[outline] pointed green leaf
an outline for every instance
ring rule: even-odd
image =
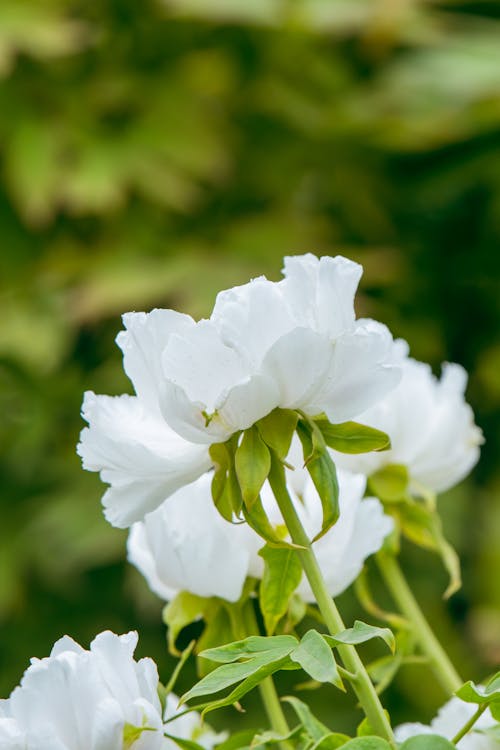
[[[255,687],[267,677],[277,671],[284,668],[289,669],[296,668],[287,655],[282,658],[266,662],[254,659],[251,663],[259,667],[253,671],[226,697],[208,704],[203,707],[202,715],[214,710],[233,704],[240,700],[243,696]],[[228,667],[244,666],[241,664],[233,664],[220,667],[220,671]]]
[[[278,744],[294,737],[302,730],[301,725],[298,725],[285,734],[282,734],[271,730],[256,734],[253,739],[250,746],[252,750],[259,745]]]
[[[192,740],[181,738],[165,733],[165,737],[166,737],[177,745],[183,750],[204,750],[203,746],[196,742]]]
[[[330,682],[342,690],[344,689],[331,648],[325,641],[320,633],[315,630],[309,630],[302,638],[298,646],[290,654],[291,660],[298,663],[306,673],[310,675],[313,679],[319,682]]]
[[[261,610],[263,615],[267,633],[272,635],[278,622],[287,612],[292,594],[299,584],[302,577],[302,567],[296,550],[272,547],[265,545],[258,554],[264,559],[264,573],[261,581],[259,598]]]
[[[293,696],[286,696],[281,700],[290,704],[294,710],[303,727],[311,738],[316,741],[322,740],[326,735],[330,734],[330,730],[315,717],[308,705]]]
[[[251,507],[258,497],[261,489],[269,473],[271,465],[271,458],[269,449],[263,440],[255,424],[243,433],[242,440],[235,453],[235,468],[244,503],[247,507]]]
[[[326,443],[329,447],[337,451],[349,454],[357,454],[375,451],[385,451],[391,448],[390,438],[386,433],[371,427],[351,421],[338,424],[332,424],[326,419],[319,419],[315,421],[322,433]]]
[[[168,644],[169,652],[176,656],[180,656],[180,652],[175,648],[175,643],[179,634],[183,628],[202,617],[207,606],[210,600],[187,592],[179,592],[171,602],[164,607],[162,616],[164,622],[168,627]]]
[[[467,682],[456,691],[455,695],[465,702],[481,705],[500,701],[500,671],[489,680],[484,687],[475,685],[471,680]]]
[[[277,454],[280,459],[285,459],[289,452],[292,439],[298,420],[298,415],[295,411],[284,409],[276,409],[258,422],[257,426],[261,436],[265,443]]]
[[[249,636],[248,638],[224,645],[219,647],[208,649],[200,653],[200,656],[219,663],[230,663],[242,659],[247,659],[256,657],[260,657],[264,654],[276,654],[280,657],[291,652],[298,645],[298,641],[294,636],[288,635],[281,635],[277,636]]]
[[[386,502],[399,502],[404,498],[408,491],[409,475],[407,467],[401,464],[389,464],[376,472],[369,477],[368,484],[369,492]]]
[[[300,420],[297,427],[297,431],[303,447],[305,466],[309,473],[317,491],[322,505],[323,515],[322,528],[312,541],[317,541],[335,524],[339,516],[339,506],[338,502],[339,490],[335,465],[326,447],[323,448],[314,441],[315,432],[310,423]]]
[[[334,636],[330,635],[322,635],[326,642],[333,646],[341,644],[357,645],[375,638],[381,638],[388,646],[393,653],[395,649],[395,637],[393,632],[388,628],[383,628],[369,625],[361,621],[355,621],[354,626],[339,633]]]
[[[423,734],[411,737],[405,741],[400,746],[400,750],[455,750],[455,745],[451,742],[440,735],[428,734]]]
[[[257,672],[264,666],[275,661],[274,651],[271,656],[265,653],[258,657],[242,662],[226,663],[214,670],[204,677],[182,696],[179,702],[184,703],[192,698],[204,695],[208,695],[222,691],[222,690],[244,680],[251,675]]]

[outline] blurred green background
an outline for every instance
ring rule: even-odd
[[[139,576],[124,564],[125,534],[106,525],[98,504],[103,488],[96,476],[82,472],[75,454],[83,390],[117,394],[129,389],[114,342],[122,312],[162,306],[208,315],[217,290],[263,273],[277,279],[285,253],[344,254],[365,264],[358,313],[379,318],[410,342],[415,357],[430,361],[437,371],[442,360],[460,361],[471,373],[468,395],[488,441],[472,478],[440,500],[447,533],[462,555],[465,587],[447,604],[440,599],[447,581],[437,558],[405,548],[405,562],[421,602],[466,676],[481,678],[500,662],[500,337],[500,2],[419,2],[415,0],[142,0],[101,0],[95,3],[66,0],[0,0],[0,306],[1,491],[0,560],[0,695],[8,695],[32,655],[44,656],[55,639],[67,631],[86,644],[101,629],[141,629],[140,652],[157,658],[164,677],[172,662],[166,656],[159,601],[149,594]],[[410,694],[425,685],[413,699],[418,718],[428,719],[444,698],[422,667],[406,667],[386,697],[395,721],[407,718]],[[352,700],[338,703],[339,728],[352,728]],[[335,689],[310,699],[326,720]],[[349,593],[340,602],[347,619],[362,614]]]

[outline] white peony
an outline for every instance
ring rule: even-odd
[[[33,658],[18,687],[14,689],[9,699],[0,702],[0,747],[7,750],[122,750],[127,726],[149,728],[141,732],[133,747],[138,750],[164,750],[162,710],[158,696],[158,674],[154,662],[149,659],[134,660],[133,655],[137,642],[137,635],[134,631],[120,637],[106,630],[95,638],[87,652],[67,635],[56,642],[49,657],[41,659]]]
[[[195,321],[190,317],[171,310],[154,310],[150,313],[127,313],[122,317],[126,329],[118,334],[117,342],[123,352],[125,370],[134,387],[136,396],[108,397],[85,393],[82,414],[90,426],[82,431],[78,451],[87,470],[100,472],[102,480],[110,485],[103,499],[106,517],[114,526],[125,527],[144,518],[176,490],[196,479],[210,467],[208,445],[228,439],[235,431],[246,429],[277,407],[300,409],[313,416],[325,412],[334,423],[351,419],[389,392],[400,379],[399,368],[395,365],[393,340],[386,327],[373,321],[355,321],[354,296],[362,271],[361,266],[346,259],[308,255],[285,258],[284,280],[274,284],[263,277],[219,294],[210,320]]]
[[[394,729],[396,741],[400,744],[410,737],[421,734],[438,734],[451,741],[473,715],[477,709],[476,705],[465,702],[456,697],[452,697],[438,712],[437,716],[431,721],[430,725],[425,725],[418,723],[405,723]],[[478,720],[471,731],[458,742],[457,747],[461,750],[498,750],[499,745],[497,741],[490,737],[475,730],[488,729],[496,724],[488,708]]]
[[[310,417],[324,412],[333,423],[351,419],[389,392],[399,381],[399,370],[393,361],[393,341],[387,327],[373,321],[355,321],[354,296],[362,271],[361,266],[341,256],[318,258],[308,255],[285,258],[284,280],[274,283],[261,276],[247,284],[219,293],[210,319],[183,325],[183,330],[171,334],[162,353],[163,377],[160,399],[164,416],[171,427],[188,440],[207,444],[225,441],[236,431],[246,429],[277,407],[304,410]]]
[[[203,596],[218,596],[229,601],[237,601],[247,576],[262,578],[264,564],[258,552],[265,542],[246,524],[234,526],[222,518],[213,505],[210,490],[210,473],[177,492],[157,510],[132,527],[128,542],[128,558],[144,575],[152,590],[168,602],[181,590]],[[380,502],[373,498],[363,499],[366,478],[342,472],[339,477],[340,491],[340,518],[327,534],[312,545],[330,592],[334,597],[347,588],[358,575],[366,558],[381,547],[385,537],[393,528],[393,521],[384,514]],[[322,517],[321,504],[311,479],[304,469],[287,472],[290,494],[307,532],[313,537],[321,528]],[[270,519],[277,524],[284,523],[267,482],[262,491],[263,502]],[[307,601],[316,601],[304,576],[298,590]]]
[[[0,701],[0,749],[5,750],[122,750],[126,747],[132,750],[178,750],[178,745],[163,736],[165,732],[181,739],[195,740],[208,750],[223,739],[223,735],[217,735],[206,725],[201,726],[201,717],[194,712],[164,724],[166,720],[175,715],[178,703],[176,696],[168,695],[164,713],[158,695],[158,675],[156,665],[149,657],[135,662],[133,655],[138,639],[136,632],[118,636],[108,630],[97,636],[87,651],[66,635],[56,642],[49,657],[41,659],[33,658],[18,687],[14,689],[9,699]]]
[[[468,379],[465,370],[458,364],[444,364],[441,379],[436,378],[428,365],[406,357],[401,359],[402,379],[398,386],[382,400],[358,416],[358,421],[384,431],[390,436],[392,447],[390,451],[355,455],[335,454],[335,460],[337,464],[350,470],[369,475],[390,464],[402,464],[406,466],[416,489],[420,485],[434,492],[441,492],[453,486],[466,476],[479,459],[479,447],[483,441],[482,432],[475,424],[472,410],[463,397]]]

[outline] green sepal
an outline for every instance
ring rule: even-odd
[[[327,446],[339,452],[350,454],[358,454],[375,451],[385,451],[391,449],[391,442],[389,436],[385,433],[369,426],[350,421],[338,424],[332,424],[326,419],[320,418],[315,421],[322,434]]]
[[[400,746],[399,750],[456,750],[455,745],[451,742],[440,735],[428,734],[423,734],[411,737],[404,741]]]
[[[227,442],[210,445],[209,452],[214,464],[214,474],[211,488],[214,505],[222,516],[227,520],[231,522],[235,516],[240,517],[243,500],[234,464],[234,455],[240,434],[232,436]]]
[[[277,408],[265,417],[257,422],[257,427],[264,442],[277,454],[280,459],[286,459],[289,452],[291,443],[296,427],[298,419],[298,412],[290,410]]]
[[[296,550],[279,548],[266,545],[258,552],[264,561],[264,571],[260,587],[259,597],[260,607],[263,615],[266,631],[270,636],[274,632],[279,621],[286,613],[289,607],[291,596],[301,581],[302,575],[302,567]]]
[[[323,683],[330,682],[343,691],[346,691],[341,678],[331,649],[321,634],[315,630],[308,630],[302,638],[299,644],[290,654],[290,659],[299,664],[306,673],[316,681]]]
[[[343,631],[334,635],[323,634],[324,640],[333,647],[344,644],[353,645],[357,645],[376,638],[382,639],[387,645],[393,654],[395,650],[395,637],[393,632],[388,628],[383,628],[370,625],[360,621],[356,620],[353,627]]]
[[[144,731],[158,731],[153,727],[146,726],[138,727],[128,723],[125,723],[123,729],[123,750],[129,750],[134,744],[141,736]]]
[[[408,470],[406,466],[402,464],[388,464],[371,475],[368,480],[368,493],[374,495],[383,501],[389,503],[399,502],[404,500],[408,492],[409,482],[410,479]]]
[[[461,588],[461,579],[460,560],[455,550],[443,535],[441,520],[437,511],[432,509],[420,502],[409,499],[404,503],[400,504],[394,510],[393,514],[397,519],[402,532],[405,537],[417,545],[424,548],[438,553],[449,576],[449,584],[444,594],[444,598],[448,598]]]
[[[271,458],[269,449],[263,440],[255,424],[244,432],[240,443],[236,449],[234,459],[236,474],[244,503],[247,508],[251,508],[253,504],[257,499],[270,470],[271,464]]]
[[[297,432],[302,443],[305,467],[309,473],[317,491],[321,502],[323,514],[322,527],[319,533],[314,537],[313,542],[321,538],[337,522],[339,515],[339,490],[336,469],[335,465],[325,445],[320,432],[313,422],[300,419],[297,426]],[[319,433],[321,439],[317,438]]]
[[[301,546],[285,541],[279,531],[273,527],[268,518],[259,496],[250,508],[243,505],[242,510],[243,515],[249,526],[271,546],[280,548],[293,549],[299,549]]]
[[[168,626],[168,633],[167,635],[169,652],[176,657],[181,655],[175,645],[179,633],[188,625],[202,617],[210,600],[187,592],[181,592],[164,607],[162,615],[163,621]]]
[[[216,663],[200,656],[201,653],[211,648],[216,648],[222,643],[229,643],[234,637],[233,630],[228,603],[223,600],[214,598],[211,602],[212,606],[208,607],[204,614],[205,626],[201,635],[197,642],[196,647],[197,659],[196,657],[197,674],[200,679],[217,667]]]

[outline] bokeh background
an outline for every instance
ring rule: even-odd
[[[464,674],[479,679],[500,663],[500,212],[500,3],[400,0],[101,0],[97,3],[67,0],[0,0],[0,389],[1,511],[0,536],[0,695],[8,695],[32,655],[44,656],[55,639],[67,631],[86,644],[101,629],[141,629],[140,653],[156,657],[164,677],[173,663],[166,654],[160,604],[124,561],[125,534],[108,526],[101,516],[99,479],[82,471],[74,450],[82,424],[79,413],[83,390],[117,394],[130,389],[114,342],[122,311],[174,307],[200,317],[209,313],[217,290],[263,273],[278,279],[282,256],[288,253],[344,254],[363,263],[365,271],[357,312],[379,318],[410,342],[414,356],[431,362],[437,373],[442,360],[460,361],[470,372],[469,398],[486,437],[481,463],[467,482],[440,499],[446,532],[463,557],[464,587],[447,603],[441,599],[447,581],[438,559],[411,548],[404,549],[404,562],[422,603]],[[395,721],[406,718],[412,701],[414,718],[428,719],[444,698],[423,667],[407,666],[386,696]],[[353,710],[332,691],[308,696],[323,718],[352,729]],[[349,593],[339,602],[348,620],[362,613]],[[180,679],[182,688],[193,678],[193,667]]]

